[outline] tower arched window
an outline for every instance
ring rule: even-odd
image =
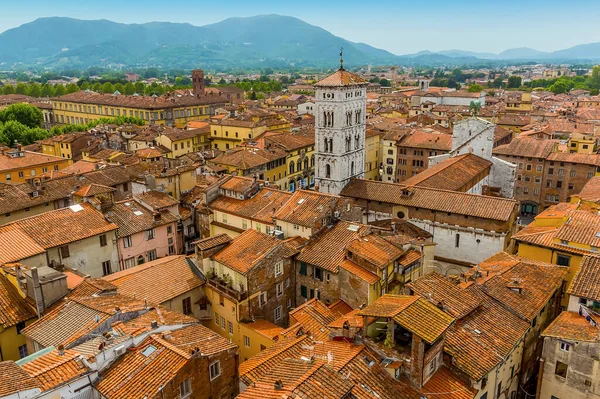
[[[325,111],[323,111],[323,121],[322,125],[323,127],[327,127],[328,113]]]
[[[360,124],[361,122],[361,110],[357,110],[355,113],[355,122],[356,124]]]
[[[329,141],[329,152],[333,152],[333,139],[330,138]]]
[[[295,172],[295,163],[292,161],[289,165],[289,173],[292,174]]]
[[[358,135],[356,135],[355,138],[355,149],[358,150],[359,148],[360,140]]]
[[[327,138],[325,138],[324,141],[324,152],[329,152],[329,142]]]
[[[354,176],[355,172],[354,173],[355,167],[355,166],[354,162],[351,162],[350,171],[350,176]]]
[[[345,148],[346,152],[350,151],[351,149],[351,139],[350,137],[346,137],[345,142]]]
[[[331,166],[328,164],[326,164],[325,167],[325,177],[327,178],[331,178]]]

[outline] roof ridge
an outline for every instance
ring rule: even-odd
[[[192,356],[188,353],[181,349],[177,347],[163,338],[158,334],[151,334],[151,339],[159,343],[165,347],[165,348],[170,350],[187,359],[191,359]]]

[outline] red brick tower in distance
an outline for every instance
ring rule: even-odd
[[[205,95],[204,72],[205,71],[198,69],[196,69],[192,71],[192,76],[193,92],[196,98],[201,97]]]

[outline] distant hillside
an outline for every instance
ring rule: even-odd
[[[9,65],[15,63],[86,67],[94,65],[123,64],[134,66],[166,66],[189,67],[205,65],[211,67],[235,66],[244,67],[285,66],[333,66],[337,63],[339,48],[344,47],[344,57],[349,65],[358,65],[366,63],[391,63],[397,56],[365,44],[357,44],[335,36],[323,29],[306,23],[296,18],[276,15],[265,15],[245,18],[231,18],[215,24],[198,27],[187,24],[164,23],[122,24],[104,20],[86,21],[68,18],[42,18],[0,34],[0,62]]]
[[[288,67],[336,67],[340,47],[344,48],[345,65],[355,66],[368,64],[391,65],[458,65],[462,63],[499,62],[506,60],[536,61],[563,60],[600,60],[600,43],[587,44],[549,53],[527,48],[509,49],[499,54],[452,50],[435,52],[427,51],[399,56],[363,43],[355,43],[336,36],[325,30],[292,17],[275,15],[262,15],[243,18],[230,18],[218,23],[202,26],[179,23],[154,22],[142,24],[124,24],[103,20],[88,21],[62,17],[42,18],[13,29],[0,33],[0,68],[9,68],[15,65],[54,67],[86,67],[100,65],[150,66],[190,68],[194,67],[215,68],[235,67],[241,68]]]

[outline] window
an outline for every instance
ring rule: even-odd
[[[65,259],[70,257],[69,248],[68,246],[64,246],[60,247],[60,252],[61,258]]]
[[[303,285],[302,284],[300,288],[301,293],[301,297],[305,298],[306,299],[308,298],[308,294],[307,287]]]
[[[314,277],[319,280],[322,281],[323,281],[323,273],[321,268],[315,267],[314,270]]]
[[[307,275],[307,267],[306,263],[302,262],[300,264],[300,269],[299,274],[305,276]]]
[[[215,323],[218,327],[219,325],[219,316],[217,312],[214,313],[215,321]]]
[[[224,329],[225,329],[226,323],[226,321],[224,317],[222,315],[221,317],[221,328]]]
[[[168,226],[167,227],[167,234],[172,234],[173,230],[172,226],[170,225]]]
[[[151,240],[155,238],[155,229],[148,229],[150,230],[146,230],[145,235],[146,233],[146,240]]]
[[[568,256],[559,254],[557,257],[556,264],[562,266],[570,266],[570,257]]]
[[[532,169],[532,165],[531,164],[527,164],[526,166],[526,170],[529,171],[533,170]]]
[[[455,247],[458,248],[460,244],[460,234],[456,234],[455,237]]]
[[[276,285],[276,293],[278,298],[282,296],[283,294],[283,282],[282,282]]]
[[[283,274],[283,262],[279,262],[275,264],[275,277],[277,277]]]
[[[147,257],[148,261],[152,261],[157,259],[157,256],[156,249],[154,249],[152,250],[147,252]]]
[[[123,237],[123,242],[124,248],[130,248],[132,245],[132,237],[130,236],[127,236]]]
[[[209,366],[209,371],[210,379],[211,381],[220,376],[221,372],[220,365],[220,361],[216,361]]]
[[[542,172],[542,165],[537,165],[536,169],[538,173],[539,172]]]
[[[103,247],[107,245],[107,242],[106,235],[101,235],[99,236],[100,242],[100,246]]]
[[[187,297],[182,300],[182,305],[183,313],[187,315],[193,314],[192,313],[192,308],[191,301],[191,297]]]
[[[109,260],[107,261],[103,261],[102,264],[103,276],[105,276],[111,274],[111,261]]]
[[[250,347],[250,338],[246,336],[244,336],[244,344],[246,347]]]
[[[291,298],[288,298],[287,301],[287,307],[289,310],[292,306],[292,302]]]
[[[570,171],[570,177],[575,177],[576,175],[576,169],[575,171],[574,169]]]
[[[184,399],[188,397],[191,395],[191,381],[189,378],[179,384],[180,398]]]
[[[560,376],[558,377],[566,378],[567,374],[568,365],[559,361],[556,362],[555,371],[555,375]]]
[[[291,281],[289,277],[287,279],[286,277],[285,284],[286,288],[289,288],[291,284]]]
[[[11,179],[11,174],[9,173],[8,172],[5,176],[6,181],[10,181]]]
[[[501,398],[500,397],[502,394],[502,384],[501,380],[498,384],[497,391],[496,390],[497,394],[497,398]]]
[[[27,345],[25,344],[18,347],[19,355],[21,359],[28,356],[28,352]]]
[[[265,305],[267,301],[267,292],[261,292],[261,294],[259,296],[259,306],[261,307]]]
[[[233,326],[232,322],[229,321],[228,324],[228,330],[230,335],[233,335]]]
[[[487,392],[486,392],[482,395],[481,395],[480,399],[487,399]]]
[[[568,343],[564,342],[560,342],[560,350],[563,351],[567,352],[570,351],[571,345]]]
[[[16,328],[17,334],[21,334],[21,332],[25,327],[25,322],[18,322],[20,323],[16,324]]]
[[[24,173],[23,171],[19,171],[18,174],[19,178],[24,178]]]
[[[274,310],[274,318],[275,322],[277,322],[281,320],[282,316],[282,308],[283,307],[279,306]]]

